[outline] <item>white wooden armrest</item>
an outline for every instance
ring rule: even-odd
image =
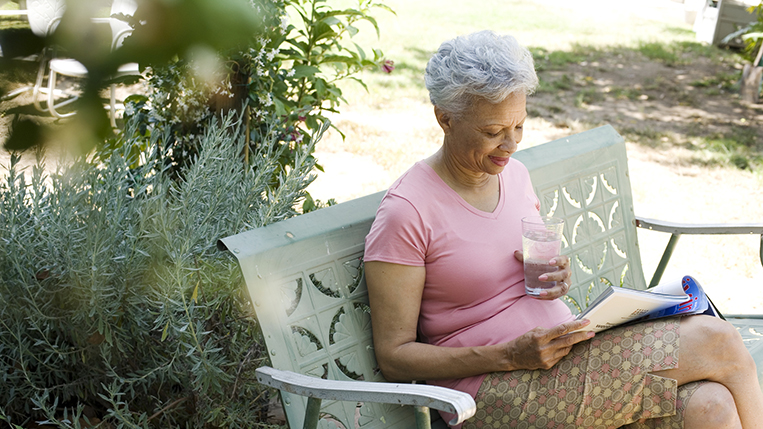
[[[455,425],[460,423],[474,415],[476,411],[476,405],[473,399],[469,394],[451,389],[435,386],[416,384],[405,384],[359,381],[346,381],[326,380],[264,366],[256,370],[258,381],[271,387],[301,396],[331,400],[396,404],[405,405],[424,406],[456,414],[450,425]]]
[[[690,235],[695,234],[763,234],[763,223],[706,224],[686,224],[646,218],[636,216],[636,226],[642,228],[674,234],[686,234]]]

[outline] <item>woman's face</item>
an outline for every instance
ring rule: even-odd
[[[508,163],[511,155],[518,150],[518,145],[522,138],[523,125],[526,118],[526,95],[516,92],[502,102],[495,104],[479,98],[466,113],[456,119],[436,108],[437,118],[445,134],[444,149],[449,162],[454,163],[460,169],[473,173],[485,173],[493,175],[501,172]]]

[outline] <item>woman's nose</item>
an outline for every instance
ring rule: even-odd
[[[499,147],[500,149],[512,154],[518,149],[518,143],[514,137],[510,136],[502,140],[501,144]]]

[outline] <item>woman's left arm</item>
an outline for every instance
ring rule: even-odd
[[[542,300],[553,300],[562,297],[568,293],[571,285],[570,281],[571,275],[570,261],[569,256],[561,255],[554,258],[550,261],[550,265],[559,267],[557,271],[543,274],[539,276],[539,280],[548,282],[555,281],[556,286],[541,291],[539,296],[533,297]],[[523,252],[518,250],[513,253],[518,261],[523,262]]]

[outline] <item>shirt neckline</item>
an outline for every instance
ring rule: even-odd
[[[503,179],[503,172],[498,174],[499,184],[499,200],[493,212],[488,212],[478,209],[467,202],[437,174],[435,170],[430,165],[423,161],[419,161],[417,164],[421,165],[424,169],[424,171],[440,184],[453,199],[466,209],[472,213],[483,218],[494,219],[499,217],[503,209],[505,201],[505,196],[506,192]],[[513,161],[511,158],[508,165],[507,163],[507,169]]]

